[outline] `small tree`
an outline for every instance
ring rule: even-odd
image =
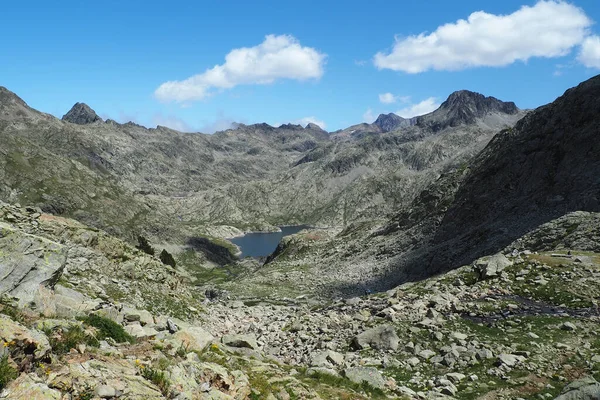
[[[140,235],[139,237],[138,235],[138,244],[136,248],[150,255],[154,255],[155,251],[150,244],[146,238]]]
[[[162,263],[166,265],[171,265],[174,269],[176,265],[176,263],[173,257],[169,252],[164,249],[160,253],[159,257]]]

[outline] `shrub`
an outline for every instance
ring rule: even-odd
[[[18,375],[17,370],[11,366],[9,362],[8,355],[3,355],[5,356],[0,357],[0,391],[12,380],[14,380]]]
[[[138,244],[136,248],[150,255],[155,255],[155,251],[146,238],[140,235],[139,237],[138,235]]]
[[[65,328],[60,328],[45,332],[48,336],[51,347],[56,354],[67,354],[71,349],[76,348],[79,344],[83,344],[96,347],[99,345],[98,340],[93,336],[85,333],[81,326],[76,325]]]
[[[164,371],[163,371],[149,367],[145,367],[141,366],[141,375],[147,380],[155,384],[161,391],[163,395],[167,396],[170,383]]]
[[[175,260],[171,254],[167,251],[163,249],[160,254],[159,258],[163,264],[173,266],[171,267],[175,268],[176,264]]]
[[[134,343],[135,339],[125,331],[121,325],[107,318],[95,314],[91,314],[88,316],[81,319],[86,324],[94,327],[98,329],[98,332],[95,337],[100,340],[108,338],[114,339],[117,343],[121,343],[125,342]]]

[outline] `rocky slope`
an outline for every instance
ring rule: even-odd
[[[515,240],[551,220],[576,210],[598,211],[599,181],[598,165],[600,158],[595,132],[600,77],[596,77],[571,90],[551,104],[532,111],[513,128],[502,130],[472,161],[450,167],[423,184],[421,191],[389,217],[355,222],[345,227],[308,233],[287,239],[270,263],[260,268],[260,275],[245,277],[249,288],[266,291],[269,279],[278,282],[277,289],[318,295],[343,296],[360,294],[366,290],[382,291],[404,282],[422,279],[468,263],[481,256],[496,253]],[[450,101],[431,115],[439,114],[455,103]],[[487,122],[480,118],[478,123],[493,123],[493,114],[488,114]],[[500,104],[492,99],[488,107],[496,107]],[[402,135],[411,135],[411,130],[401,130]],[[511,104],[499,107],[510,111]],[[440,133],[428,132],[435,137]],[[477,107],[469,107],[474,113]]]
[[[413,284],[406,284],[384,293],[316,304],[303,297],[292,299],[285,297],[230,299],[227,294],[211,295],[212,302],[190,284],[185,275],[115,238],[71,220],[40,213],[37,209],[0,205],[0,398],[13,399],[328,399],[452,399],[490,399],[579,398],[585,394],[598,395],[600,362],[597,298],[600,288],[600,254],[573,250],[564,246],[576,243],[597,247],[599,213],[575,213],[547,224],[496,254],[454,271]],[[530,246],[548,247],[555,243],[552,251],[534,252]]]
[[[449,265],[458,265],[481,255],[501,248],[520,236],[546,222],[572,211],[600,211],[600,143],[598,139],[597,124],[600,101],[600,77],[595,77],[568,91],[554,102],[536,110],[518,122],[514,129],[505,130],[495,137],[486,148],[471,164],[469,173],[460,187],[435,237],[434,244],[444,246],[433,261],[430,268],[439,269]],[[475,242],[480,242],[479,246],[471,246]]]

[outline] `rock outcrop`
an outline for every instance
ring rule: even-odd
[[[38,236],[30,235],[14,229],[9,224],[0,222],[0,295],[7,294],[19,298],[20,303],[24,304],[33,301],[41,287],[53,288],[64,270],[67,260],[67,250],[63,245]],[[10,218],[15,216],[4,216]]]
[[[62,117],[62,121],[70,122],[75,124],[82,125],[90,124],[96,122],[102,122],[102,119],[96,114],[94,110],[90,108],[87,104],[77,102],[69,111],[69,112]]]

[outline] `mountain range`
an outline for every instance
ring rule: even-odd
[[[531,110],[519,110],[515,104],[467,91],[454,92],[434,112],[408,120],[391,114],[335,132],[326,132],[317,126],[245,124],[211,135],[104,120],[87,104],[77,103],[60,119],[33,109],[9,89],[0,90],[0,398],[15,399],[339,399],[515,399],[520,398],[591,399],[600,397],[600,343],[597,330],[600,286],[600,79],[599,75],[567,91],[553,103]],[[271,231],[286,223],[312,226],[282,240],[266,259],[240,258],[229,238],[252,230]]]
[[[371,124],[360,124],[330,134],[312,123],[305,127],[289,124],[273,127],[267,124],[240,125],[214,134],[184,133],[160,126],[149,129],[136,124],[102,120],[87,104],[77,103],[61,120],[35,110],[8,89],[0,88],[0,138],[4,141],[0,200],[37,206],[45,212],[71,217],[133,242],[140,234],[180,255],[190,249],[190,243],[199,238],[220,239],[255,230],[274,230],[282,224],[309,224],[337,232],[331,241],[353,242],[342,233],[362,224],[358,238],[382,243],[354,250],[351,263],[334,256],[328,263],[332,272],[331,285],[346,286],[356,292],[362,284],[383,290],[390,284],[459,266],[491,250],[497,250],[525,232],[563,213],[577,209],[596,210],[595,148],[583,145],[592,131],[584,122],[593,120],[594,107],[591,101],[597,77],[570,91],[552,104],[533,111],[519,110],[515,104],[469,91],[454,92],[434,112],[407,120],[394,114],[381,115]],[[581,172],[574,160],[590,158]],[[199,253],[200,261],[210,263],[213,257]],[[380,255],[392,256],[385,262],[379,262]],[[306,260],[312,268],[318,265],[315,260]],[[357,270],[356,274],[346,274],[349,267]],[[570,110],[577,105],[576,115]]]

